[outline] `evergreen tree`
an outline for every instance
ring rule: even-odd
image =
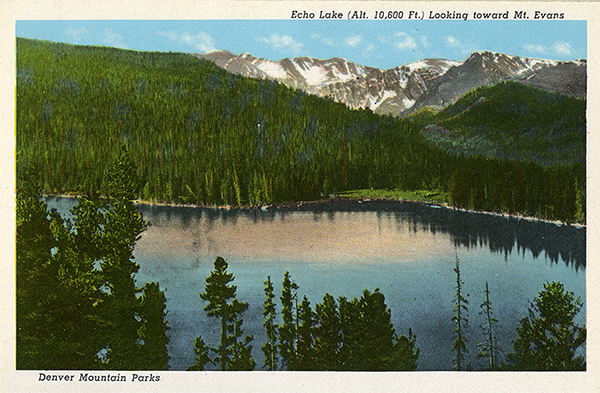
[[[193,364],[187,368],[187,371],[204,371],[207,364],[215,364],[212,360],[209,355],[210,347],[207,346],[202,338],[199,336],[194,339],[194,352],[196,355],[194,364]]]
[[[143,341],[141,348],[141,358],[144,364],[139,369],[152,370],[167,370],[170,357],[167,350],[167,346],[169,339],[167,332],[170,328],[165,320],[166,314],[166,298],[158,283],[147,283],[144,288],[141,300],[141,313],[142,323],[140,336]]]
[[[397,370],[406,371],[415,371],[417,368],[417,362],[420,352],[418,348],[416,348],[416,337],[413,333],[411,328],[409,327],[407,336],[401,335],[397,340],[395,344],[395,351],[398,357],[398,366]]]
[[[45,299],[51,302],[45,312],[45,322],[50,330],[55,330],[50,336],[53,343],[53,354],[49,359],[54,359],[54,368],[63,369],[96,369],[102,367],[97,356],[98,349],[103,345],[110,322],[102,312],[102,306],[109,297],[100,288],[103,282],[101,273],[94,268],[94,260],[84,253],[79,252],[75,244],[73,234],[69,229],[69,225],[57,213],[52,212],[53,226],[57,242],[50,268],[55,283]]]
[[[574,324],[574,317],[582,309],[582,303],[579,297],[575,298],[573,292],[565,292],[563,284],[556,282],[544,284],[544,288],[533,301],[526,317],[521,321],[521,325],[517,328],[518,336],[514,343],[512,352],[507,355],[508,368],[513,370],[534,371],[547,371],[586,370],[586,363],[584,357],[577,355],[577,351],[586,341],[586,327]]]
[[[239,341],[243,334],[242,326],[243,322],[242,315],[248,308],[248,304],[239,301],[235,298],[237,287],[231,284],[234,280],[233,274],[227,271],[228,263],[221,257],[216,257],[214,264],[214,269],[206,279],[205,292],[199,295],[207,303],[204,309],[210,317],[218,319],[220,323],[220,337],[219,346],[215,348],[207,347],[203,340],[198,336],[195,340],[196,363],[191,366],[188,370],[202,370],[208,362],[216,365],[220,371],[231,370],[251,370],[255,368],[255,363],[251,356],[251,348],[250,343],[254,338],[250,335],[246,336],[243,341]],[[212,361],[208,355],[209,350],[216,355]]]
[[[262,347],[263,352],[265,357],[264,362],[264,366],[270,371],[276,370],[278,365],[277,339],[278,335],[278,327],[275,321],[276,315],[276,304],[272,301],[275,297],[273,290],[273,285],[269,276],[264,283],[265,285],[264,291],[266,296],[264,304],[263,316],[265,317],[263,324],[265,328],[267,341]]]
[[[402,336],[398,338],[391,322],[391,312],[385,303],[385,296],[377,289],[372,293],[365,289],[360,299],[354,298],[351,302],[341,297],[339,310],[342,335],[342,345],[340,351],[341,366],[343,370],[366,371],[415,371],[419,352],[415,347],[415,337],[410,329],[408,337]]]
[[[282,361],[282,368],[287,368],[294,362],[294,358],[296,354],[296,341],[297,337],[296,320],[297,311],[295,305],[298,287],[296,283],[291,280],[289,272],[284,272],[284,278],[282,286],[282,293],[280,298],[282,306],[281,314],[283,323],[279,326],[279,351]]]
[[[96,354],[100,346],[103,322],[96,307],[103,299],[103,293],[98,290],[99,279],[90,262],[77,252],[67,225],[56,212],[48,212],[46,204],[41,201],[37,172],[33,166],[20,172],[17,182],[16,221],[16,303],[17,341],[16,362],[17,369],[93,369],[98,367]]]
[[[340,320],[337,303],[331,294],[326,294],[323,299],[323,302],[316,305],[317,324],[315,330],[315,353],[316,361],[315,365],[317,370],[322,370],[335,371],[340,369],[340,359],[339,352],[342,341],[342,337]]]
[[[297,356],[292,366],[292,369],[297,370],[312,370],[315,359],[314,358],[314,346],[315,314],[310,306],[310,302],[305,295],[299,307],[298,319]]]
[[[242,327],[243,323],[242,315],[248,308],[249,304],[240,302],[235,298],[229,306],[229,311],[230,321],[227,328],[229,333],[228,340],[231,344],[231,358],[228,365],[228,370],[243,371],[253,371],[257,365],[251,355],[252,346],[250,344],[253,340],[253,336],[251,335],[246,336],[243,341],[238,340],[243,336],[243,331]]]
[[[133,260],[133,248],[145,226],[142,216],[132,203],[133,188],[127,185],[127,176],[135,179],[135,171],[126,153],[121,152],[117,161],[107,173],[107,189],[111,198],[104,200],[93,194],[83,195],[72,211],[72,220],[65,220],[56,212],[47,212],[46,205],[39,200],[39,189],[30,182],[18,182],[17,199],[17,364],[20,368],[43,369],[121,369],[166,368],[167,359],[164,314],[164,295],[156,288],[148,287],[148,293],[140,299],[134,276],[139,267]],[[163,361],[158,366],[152,354],[161,354]]]
[[[463,283],[460,277],[459,259],[456,255],[456,264],[454,270],[456,274],[456,286],[455,305],[453,309],[456,314],[451,318],[456,324],[455,332],[456,339],[453,345],[452,349],[456,351],[456,363],[455,367],[457,371],[462,371],[462,363],[464,359],[464,354],[469,351],[466,346],[466,339],[464,336],[463,322],[466,325],[468,321],[464,314],[468,311],[468,306],[467,308],[468,301],[462,294],[462,287]]]
[[[134,260],[133,253],[134,247],[146,225],[141,214],[132,203],[140,184],[133,165],[126,150],[121,148],[117,159],[105,176],[106,189],[110,198],[111,206],[104,211],[105,220],[103,237],[104,253],[104,258],[101,265],[103,274],[106,281],[105,285],[109,295],[106,301],[106,316],[113,325],[119,328],[111,329],[108,339],[107,366],[112,369],[119,370],[138,368],[141,361],[140,356],[139,333],[141,326],[141,317],[140,300],[138,296],[141,290],[136,286],[134,277],[140,267]]]
[[[362,360],[360,358],[363,354],[361,343],[363,338],[362,335],[361,311],[356,298],[351,301],[344,297],[339,297],[339,304],[340,326],[342,332],[340,353],[341,365],[341,369],[346,371],[359,369],[358,363]]]
[[[486,340],[484,343],[480,343],[481,350],[479,356],[489,358],[489,370],[493,371],[497,369],[497,350],[495,341],[495,337],[493,329],[498,320],[492,316],[492,306],[489,297],[489,292],[488,283],[486,280],[485,297],[484,302],[480,306],[485,317],[484,328],[486,335]]]

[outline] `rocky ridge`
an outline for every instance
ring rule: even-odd
[[[504,80],[511,80],[577,97],[586,97],[586,59],[566,62],[529,58],[490,52],[475,52],[463,61],[439,59],[426,59],[386,70],[360,65],[341,58],[321,59],[309,57],[286,58],[279,61],[273,61],[255,57],[247,53],[236,55],[226,51],[216,51],[205,54],[194,54],[199,58],[207,60],[232,73],[253,78],[273,80],[303,91],[344,103],[351,108],[368,108],[379,114],[406,115],[424,106],[440,109],[453,103],[468,91],[480,86],[494,84]]]

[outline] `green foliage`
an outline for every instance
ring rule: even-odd
[[[341,297],[340,302],[340,318],[342,326],[341,369],[345,370],[362,371],[415,371],[419,352],[415,347],[415,337],[410,329],[408,337],[402,336],[398,339],[391,321],[391,311],[386,305],[384,295],[377,289],[372,293],[365,289],[360,299],[354,298],[350,303]]]
[[[407,117],[412,123],[420,127],[424,127],[425,126],[436,122],[436,116],[437,112],[432,108],[424,106],[426,107],[422,107],[416,111],[409,114]]]
[[[415,129],[405,121],[388,117],[382,118],[367,110],[350,111],[344,105],[315,97],[279,84],[231,75],[211,63],[186,54],[137,52],[107,48],[74,46],[18,38],[17,43],[18,90],[17,95],[18,150],[22,150],[22,160],[37,160],[43,172],[43,188],[47,192],[97,191],[100,186],[101,175],[97,171],[97,163],[116,158],[112,147],[125,145],[130,155],[138,164],[138,176],[147,182],[138,195],[141,199],[202,204],[258,204],[317,198],[339,190],[368,187],[386,187],[398,178],[383,171],[389,167],[406,168],[411,158],[419,159],[417,146],[424,145]]]
[[[16,265],[17,341],[16,362],[17,369],[91,369],[100,368],[96,354],[102,346],[105,321],[98,307],[107,297],[99,288],[101,280],[100,273],[93,269],[92,260],[79,252],[68,224],[55,212],[48,212],[46,204],[39,200],[39,189],[36,168],[29,167],[22,172],[17,182],[16,245],[17,261]]]
[[[142,370],[167,370],[170,357],[167,351],[167,346],[169,339],[166,333],[170,328],[166,322],[166,299],[158,283],[146,283],[141,300],[140,313],[142,321],[142,326],[140,330],[140,337],[143,341],[140,350],[140,357],[145,364],[138,368]]]
[[[480,306],[485,317],[484,330],[486,337],[486,341],[483,343],[478,343],[481,349],[479,355],[479,356],[489,358],[489,371],[496,371],[498,363],[497,360],[497,350],[495,342],[494,327],[498,320],[491,315],[493,315],[491,302],[489,296],[488,282],[486,280],[485,298]]]
[[[572,292],[565,292],[563,284],[556,282],[544,284],[544,288],[533,301],[529,310],[529,315],[521,321],[521,325],[517,328],[518,336],[513,345],[513,351],[507,357],[508,364],[507,368],[513,370],[534,371],[558,371],[577,370],[584,371],[586,367],[585,358],[576,354],[577,350],[586,342],[586,327],[574,324],[574,317],[582,308],[581,298],[575,298]]]
[[[188,370],[203,370],[207,363],[215,364],[221,371],[230,370],[253,370],[256,364],[251,355],[252,346],[249,345],[253,339],[252,335],[246,336],[243,341],[239,341],[243,334],[242,326],[243,322],[242,316],[248,307],[247,303],[239,302],[236,298],[237,287],[231,284],[234,280],[233,274],[227,271],[228,263],[221,257],[216,257],[214,264],[214,269],[206,279],[205,291],[199,295],[207,303],[204,308],[208,316],[216,318],[220,324],[220,339],[219,346],[215,348],[207,347],[201,337],[197,337],[194,343],[196,356],[196,361]],[[208,350],[216,355],[214,359],[209,359]]]
[[[282,293],[280,299],[282,306],[282,324],[279,325],[279,350],[282,360],[282,367],[288,367],[294,363],[296,354],[297,326],[297,320],[296,316],[297,306],[297,293],[298,285],[292,281],[289,273],[287,270],[284,274],[284,278],[282,286]]]
[[[431,203],[436,203],[443,204],[451,202],[448,193],[437,190],[416,190],[408,191],[397,189],[364,189],[360,190],[354,190],[342,192],[338,194],[339,197],[360,198],[402,200],[421,201]]]
[[[315,359],[313,351],[315,335],[315,331],[316,315],[312,309],[308,299],[305,295],[299,307],[298,319],[297,340],[296,357],[291,367],[294,370],[312,370]]]
[[[46,193],[95,193],[102,188],[104,161],[118,161],[128,155],[136,164],[136,176],[144,181],[128,184],[125,192],[142,200],[207,205],[255,205],[317,199],[349,190],[371,189],[430,190],[459,207],[524,214],[566,221],[585,221],[585,165],[584,161],[585,129],[585,102],[507,84],[494,88],[477,90],[438,115],[425,110],[417,116],[433,118],[444,127],[453,127],[475,155],[464,156],[465,149],[448,149],[438,137],[440,149],[425,140],[416,126],[404,119],[376,115],[369,110],[351,110],[340,104],[271,82],[231,75],[213,64],[190,55],[175,53],[138,52],[111,48],[77,46],[17,38],[17,140],[18,162],[35,162],[40,169],[42,190]],[[571,154],[574,148],[577,159],[561,161],[562,167],[543,165]],[[506,119],[520,119],[515,127],[505,128]],[[524,98],[507,104],[506,94]],[[532,107],[523,110],[523,102],[533,102]],[[126,155],[113,148],[122,145]],[[463,143],[452,137],[449,144]],[[507,154],[488,154],[494,149]]]
[[[340,317],[337,303],[332,295],[326,294],[323,299],[322,303],[316,304],[316,309],[317,323],[315,329],[315,343],[314,341],[315,362],[314,366],[316,370],[322,370],[335,371],[340,369],[340,350],[342,342],[342,335]]]
[[[194,364],[193,364],[187,368],[187,371],[204,371],[207,364],[214,364],[213,360],[209,356],[210,347],[207,346],[202,338],[199,336],[194,339],[194,352],[196,356]]]
[[[133,259],[134,246],[145,226],[142,216],[127,198],[102,200],[96,195],[84,195],[71,211],[72,219],[66,221],[56,211],[48,212],[46,205],[39,200],[38,171],[30,168],[21,171],[18,181],[17,200],[17,369],[167,369],[166,331],[164,295],[155,284],[147,286],[141,299],[137,296],[140,291],[135,284],[135,274],[139,268]],[[117,181],[112,186],[118,194],[125,186]],[[114,170],[123,167],[117,162],[108,172],[108,178]]]
[[[534,162],[544,165],[566,165],[585,162],[586,134],[586,101],[514,82],[504,82],[489,86],[480,87],[468,93],[455,103],[432,116],[415,115],[415,119],[421,126],[434,123],[445,129],[454,132],[452,136],[432,135],[429,139],[445,150],[458,154],[475,155],[516,160],[526,162]]]
[[[106,220],[102,223],[104,250],[104,257],[101,263],[101,270],[106,281],[104,285],[109,295],[105,302],[107,309],[106,317],[110,323],[121,328],[111,330],[108,337],[108,349],[106,362],[109,368],[117,370],[130,369],[134,364],[136,368],[142,367],[140,355],[139,332],[142,327],[141,304],[138,295],[141,289],[136,286],[134,274],[140,269],[133,257],[134,247],[146,225],[141,214],[134,205],[131,199],[133,195],[130,188],[132,183],[137,183],[135,169],[127,155],[122,153],[119,158],[105,174],[106,184],[106,189],[112,197],[110,207],[94,206],[94,203],[89,203],[85,206],[91,207],[93,212],[101,212]],[[86,202],[86,197],[81,198]]]
[[[468,305],[468,301],[462,294],[462,289],[463,283],[460,277],[459,259],[456,255],[456,264],[454,270],[456,274],[456,283],[455,306],[452,308],[455,313],[452,318],[456,325],[455,331],[456,339],[451,350],[456,350],[456,362],[455,369],[461,372],[465,353],[468,352],[466,345],[467,340],[464,334],[464,326],[469,322],[465,314],[468,310],[467,303]]]
[[[267,341],[262,348],[265,358],[264,365],[269,371],[273,371],[277,369],[278,361],[277,338],[278,338],[278,327],[275,321],[277,315],[276,310],[276,305],[272,300],[276,297],[273,293],[273,285],[269,276],[264,283],[265,285],[264,291],[266,296],[264,304],[263,316],[265,317],[263,324],[265,328]]]

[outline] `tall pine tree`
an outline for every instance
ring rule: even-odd
[[[469,321],[465,315],[468,310],[467,306],[468,302],[462,293],[462,289],[463,283],[460,277],[459,259],[456,255],[456,264],[454,270],[456,274],[456,284],[455,305],[452,311],[455,311],[455,315],[453,315],[452,319],[456,324],[455,332],[456,338],[452,348],[456,353],[456,360],[455,369],[461,372],[465,353],[469,351],[466,346],[466,342],[464,326]]]
[[[289,368],[289,365],[294,363],[296,354],[297,324],[296,318],[297,311],[295,306],[297,299],[297,293],[298,285],[291,280],[289,272],[284,272],[284,278],[282,286],[282,293],[280,298],[282,306],[281,314],[283,323],[279,326],[279,337],[280,335],[279,351],[282,361],[282,368]]]
[[[143,289],[143,294],[141,298],[141,325],[140,337],[143,341],[141,347],[140,356],[143,363],[139,369],[152,370],[167,370],[170,357],[167,351],[167,346],[169,339],[167,332],[170,328],[166,321],[166,299],[158,283],[147,283]]]
[[[234,280],[233,274],[227,271],[228,263],[221,257],[216,257],[214,264],[214,269],[206,279],[205,291],[199,295],[207,303],[204,309],[210,317],[216,318],[220,325],[220,338],[218,347],[208,347],[200,336],[195,339],[196,362],[187,370],[203,370],[208,362],[216,365],[220,371],[233,370],[253,370],[256,365],[252,357],[250,344],[253,339],[252,335],[248,335],[242,341],[243,331],[242,327],[243,323],[242,315],[248,309],[248,304],[237,300],[236,295],[237,287],[231,284]],[[214,360],[209,355],[209,351],[215,354]]]
[[[275,297],[273,290],[273,285],[269,276],[265,282],[264,281],[265,286],[264,290],[266,298],[265,298],[263,314],[264,318],[263,325],[265,327],[267,342],[262,347],[263,352],[265,357],[264,362],[264,366],[270,371],[276,370],[278,365],[278,347],[277,343],[278,335],[278,327],[275,321],[277,315],[276,310],[276,304],[272,301]]]
[[[137,288],[134,275],[139,271],[139,266],[134,260],[133,252],[134,247],[146,225],[140,212],[136,208],[133,201],[140,187],[140,183],[134,166],[130,160],[127,150],[122,148],[114,164],[105,174],[105,188],[110,198],[111,206],[104,211],[105,220],[103,237],[104,257],[101,266],[102,272],[106,281],[105,286],[109,295],[106,301],[106,316],[113,325],[119,327],[111,330],[108,339],[107,366],[112,369],[121,370],[141,367],[139,333],[141,326],[141,304],[138,295],[142,289]]]

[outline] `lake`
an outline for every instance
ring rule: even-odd
[[[519,322],[526,315],[530,303],[547,282],[558,281],[585,302],[586,278],[586,229],[578,227],[497,215],[475,213],[408,202],[342,202],[248,209],[227,209],[150,205],[140,204],[139,208],[150,225],[135,248],[135,258],[140,267],[137,277],[139,287],[150,281],[159,282],[167,298],[169,333],[170,369],[183,371],[194,362],[193,341],[200,334],[210,347],[218,344],[219,324],[206,316],[200,296],[217,255],[225,258],[234,276],[238,299],[251,305],[244,315],[244,334],[254,334],[252,353],[260,370],[263,364],[262,346],[266,339],[263,326],[264,281],[270,276],[274,284],[278,310],[284,272],[289,271],[292,279],[299,287],[298,297],[307,296],[314,308],[327,292],[335,297],[359,298],[365,288],[373,292],[377,287],[384,294],[397,335],[406,335],[410,326],[415,334],[420,351],[418,370],[451,370],[456,354],[452,351],[455,325],[452,320],[456,284],[455,263],[459,257],[464,296],[469,300],[466,331],[468,352],[466,360],[475,369],[485,369],[486,359],[478,357],[477,341],[485,341],[481,311],[486,281],[489,285],[493,315],[499,321],[495,328],[498,345],[505,356],[511,349]],[[47,198],[48,205],[64,212],[77,202],[72,198]],[[576,318],[576,323],[585,324],[585,305]]]

